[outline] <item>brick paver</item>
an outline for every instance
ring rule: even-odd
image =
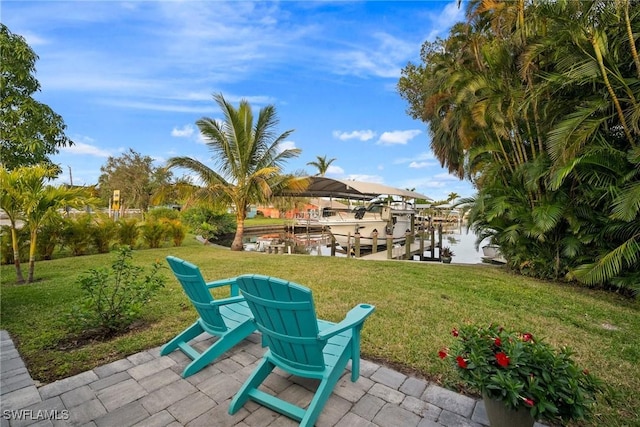
[[[215,426],[264,427],[294,426],[298,423],[251,401],[232,416],[228,414],[230,400],[257,364],[265,349],[261,347],[259,335],[254,334],[210,365],[187,379],[181,377],[182,371],[190,360],[177,351],[167,356],[159,356],[159,348],[150,349],[80,374],[38,387],[29,374],[8,333],[0,330],[1,427],[44,426],[131,426],[143,427]],[[361,360],[360,379],[354,383],[350,379],[350,372],[346,371],[336,386],[317,422],[317,427],[431,427],[456,426],[483,427],[489,423],[482,402],[369,361]],[[309,404],[318,381],[294,377],[276,369],[263,385],[272,392],[294,404]],[[209,343],[205,335],[195,339],[204,349]]]

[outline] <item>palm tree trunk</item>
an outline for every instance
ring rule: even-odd
[[[246,214],[246,209],[238,209],[236,216],[236,222],[237,226],[235,235],[233,241],[231,245],[231,251],[242,251],[243,249],[244,222]]]
[[[19,247],[18,240],[17,231],[14,224],[12,224],[11,231],[12,240],[12,244],[14,259],[14,263],[16,271],[16,281],[19,285],[25,282],[21,269],[20,260]]]
[[[35,231],[33,231],[30,236],[29,259],[29,269],[28,274],[27,283],[32,283],[34,280],[35,261],[36,249],[36,240],[37,236]]]
[[[623,110],[610,82],[608,78],[607,71],[604,65],[604,61],[599,44],[599,38],[596,32],[590,39],[596,56],[597,62],[602,74],[605,85],[611,97],[615,107],[617,114],[626,136],[633,148],[637,147],[631,134],[625,118]]]
[[[632,56],[636,67],[636,71],[639,78],[640,78],[640,58],[638,55],[630,19],[629,14],[629,0],[622,0],[624,11],[624,16],[626,27],[627,34],[629,39]]]

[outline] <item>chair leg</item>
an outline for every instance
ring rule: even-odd
[[[260,385],[268,376],[272,372],[276,365],[272,364],[265,356],[258,366],[236,394],[232,400],[228,411],[231,415],[235,414],[249,399],[249,394],[252,390],[257,389]]]
[[[306,410],[303,418],[300,423],[300,427],[313,427],[317,419],[323,410],[326,403],[334,389],[346,366],[346,362],[343,366],[336,366],[326,379],[325,377],[319,385],[314,395],[314,396]]]
[[[203,352],[186,367],[181,375],[185,378],[196,373],[203,368],[236,345],[245,338],[252,333],[255,327],[252,321],[248,320],[231,331],[221,337],[211,346]]]
[[[161,350],[160,355],[166,355],[178,348],[180,343],[187,342],[191,340],[199,335],[205,331],[200,325],[199,321],[197,321],[179,334],[173,339],[163,346]]]

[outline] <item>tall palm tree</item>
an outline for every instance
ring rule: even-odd
[[[205,117],[196,122],[208,148],[212,151],[217,171],[197,160],[189,157],[174,157],[168,160],[168,168],[180,167],[190,170],[198,176],[204,185],[199,193],[208,195],[212,198],[222,199],[232,203],[235,209],[237,227],[231,250],[239,251],[243,250],[244,221],[250,204],[266,202],[274,193],[284,189],[299,191],[304,189],[308,184],[308,179],[282,174],[282,168],[286,160],[297,156],[301,153],[300,149],[282,149],[282,144],[294,130],[289,130],[277,136],[275,129],[278,123],[274,106],[270,105],[261,108],[255,123],[252,108],[246,100],[241,100],[237,109],[226,100],[222,94],[215,94],[214,99],[222,111],[224,117],[223,121]]]
[[[328,170],[330,166],[337,158],[332,158],[328,160],[326,155],[324,156],[316,156],[318,160],[314,161],[308,162],[307,165],[316,167],[318,170],[317,176],[324,176]]]

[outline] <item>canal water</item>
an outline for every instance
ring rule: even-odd
[[[454,254],[452,262],[466,264],[478,264],[483,262],[483,255],[481,247],[488,243],[483,241],[478,250],[474,247],[477,237],[466,225],[446,225],[443,229],[442,244],[451,248]],[[307,252],[311,255],[318,256],[318,249],[321,256],[331,256],[331,249],[329,246],[329,237],[328,233],[319,233],[315,232],[308,234],[304,233],[296,234],[296,240],[298,244],[307,247]],[[264,245],[263,241],[272,238],[277,238],[284,239],[285,233],[278,234],[245,234],[245,250],[264,250]],[[335,256],[345,256],[347,255],[338,251]],[[438,240],[438,236],[436,231],[436,243]],[[428,247],[428,243],[425,243],[425,247]],[[430,252],[424,255],[429,256]]]

